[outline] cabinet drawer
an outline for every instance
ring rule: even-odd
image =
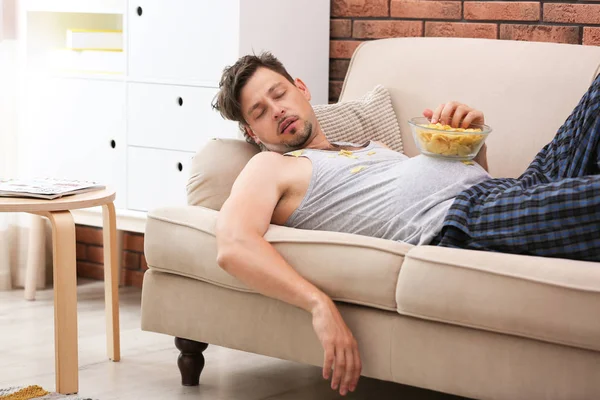
[[[237,58],[239,46],[239,0],[129,0],[129,75],[134,79],[154,79],[190,83],[195,82],[210,83],[212,87],[217,85],[224,66],[233,64]]]
[[[57,178],[98,181],[115,189],[117,193],[115,204],[119,209],[125,207],[126,188],[125,173],[126,168],[125,95],[125,83],[121,82],[79,79],[45,78],[28,78],[23,109],[23,122],[18,137],[18,171],[25,176],[47,176]]]
[[[127,208],[132,210],[147,211],[160,207],[169,206],[186,205],[186,186],[189,175],[189,165],[195,153],[161,150],[143,148],[128,146],[127,169],[128,185]]]
[[[218,112],[212,109],[211,102],[218,90],[214,88],[209,88],[152,84],[128,83],[128,144],[136,146],[195,152],[213,137],[224,138],[235,138],[239,130],[237,123],[223,119]]]

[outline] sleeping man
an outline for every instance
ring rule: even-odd
[[[264,150],[252,158],[236,180],[230,196],[220,211],[217,224],[218,264],[225,270],[258,292],[301,308],[311,313],[314,330],[324,349],[323,378],[332,378],[331,386],[343,395],[355,390],[361,371],[361,363],[356,341],[333,302],[326,294],[299,275],[263,237],[271,223],[296,228],[345,232],[422,245],[429,244],[461,248],[600,261],[600,81],[598,77],[551,142],[540,151],[519,179],[493,179],[487,172],[486,149],[484,144],[473,165],[421,155],[410,158],[374,141],[358,144],[329,142],[320,127],[310,103],[311,93],[300,79],[293,79],[273,55],[265,53],[258,56],[244,56],[224,71],[214,106],[224,118],[239,122],[248,141]],[[485,123],[482,112],[455,101],[422,112],[431,122],[466,128],[472,124]]]

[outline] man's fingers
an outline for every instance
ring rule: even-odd
[[[323,378],[325,379],[329,379],[331,372],[334,360],[334,350],[333,346],[330,345],[325,348],[325,353],[323,371]]]
[[[448,125],[451,123],[451,119],[457,107],[457,103],[453,102],[450,102],[445,105],[441,113],[440,120],[443,124]]]
[[[439,121],[441,114],[442,111],[445,105],[446,104],[440,104],[433,113],[433,115],[431,118],[431,123],[436,123]]]
[[[442,104],[440,104],[433,113],[430,119],[431,123],[441,123],[445,125],[449,125],[455,128],[462,127],[467,128],[474,123],[484,123],[483,113],[470,107],[467,105],[454,101]],[[423,112],[423,115],[429,118],[429,116],[426,112],[431,110],[427,109]]]
[[[425,109],[423,112],[423,116],[426,118],[431,120],[432,117],[434,113],[434,111],[430,109]]]
[[[475,121],[482,121],[483,119],[483,113],[480,111],[476,110],[472,110],[467,114],[462,123],[461,126],[466,129],[467,128]]]
[[[459,127],[461,122],[465,116],[469,113],[470,109],[464,105],[460,105],[456,110],[453,115],[452,120],[450,125],[455,128]]]
[[[344,350],[337,347],[335,349],[335,359],[333,377],[331,385],[332,389],[335,390],[339,387],[340,381],[346,368],[346,362],[345,357]]]
[[[352,381],[354,373],[354,359],[352,347],[345,348],[345,353],[346,367],[344,376],[343,376],[340,388],[340,394],[345,396],[348,392],[349,386]]]

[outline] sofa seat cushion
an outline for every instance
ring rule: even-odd
[[[405,255],[413,246],[403,243],[363,236],[331,232],[302,230],[272,225],[264,236],[286,260],[303,276],[335,300],[391,311],[397,310],[395,295],[399,271]],[[220,268],[216,262],[217,250],[215,231],[218,212],[207,208],[197,206],[158,208],[148,213],[145,241],[145,255],[149,268],[185,276],[235,290],[253,292],[247,286]]]
[[[459,325],[600,351],[600,267],[598,263],[477,251],[453,249],[429,246],[415,247],[406,255],[399,278],[396,296],[399,314]]]

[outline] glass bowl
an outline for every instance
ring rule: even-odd
[[[468,129],[456,128],[452,128],[448,126],[444,126],[440,123],[436,124],[431,124],[428,118],[422,117],[415,117],[408,121],[410,127],[412,131],[413,137],[419,151],[424,155],[459,160],[472,160],[478,153],[492,130],[489,126],[481,124],[471,124]]]

